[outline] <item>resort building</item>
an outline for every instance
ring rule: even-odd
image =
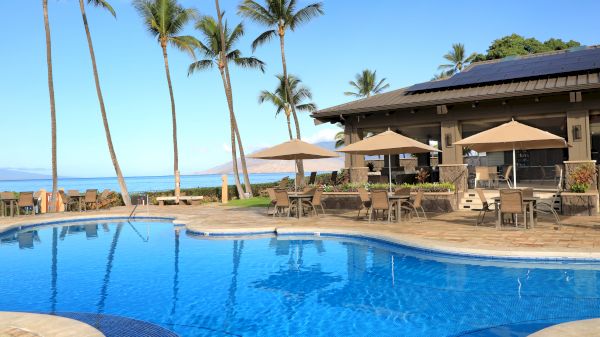
[[[449,78],[422,83],[317,111],[312,115],[317,123],[341,123],[344,127],[346,146],[361,139],[368,133],[378,133],[390,129],[425,143],[439,144],[439,181],[454,182],[459,190],[466,191],[469,173],[462,146],[453,145],[456,141],[499,125],[513,119],[565,138],[569,142],[570,148],[518,151],[517,174],[519,182],[554,181],[558,168],[564,167],[566,174],[574,167],[584,162],[594,162],[599,159],[600,139],[600,46],[591,46],[549,53],[521,56],[474,63],[459,73]],[[353,182],[359,182],[367,180],[367,170],[364,156],[346,155],[345,162]],[[485,158],[487,166],[497,166],[499,170],[512,164],[512,153],[488,153]],[[394,175],[403,171],[399,156],[393,156],[390,164],[386,157],[383,172],[387,172],[389,164]],[[418,155],[418,166],[436,166],[430,154]]]

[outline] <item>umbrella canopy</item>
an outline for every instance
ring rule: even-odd
[[[526,125],[513,120],[512,121],[455,142],[455,145],[467,146],[473,150],[479,152],[492,152],[516,150],[544,149],[551,148],[563,148],[567,147],[567,143],[564,138],[558,136],[543,130]]]
[[[566,148],[568,145],[564,138],[555,135],[546,131],[535,128],[513,120],[509,122],[458,141],[454,143],[455,145],[468,146],[473,150],[480,152],[513,151],[513,166],[512,164],[514,182],[513,186],[516,187],[517,182],[516,175],[516,158],[515,151],[520,150],[558,148]]]
[[[438,152],[440,151],[433,147],[402,135],[389,130],[349,145],[338,150],[338,151],[351,154],[374,155],[387,155],[407,153],[415,153]]]
[[[314,159],[340,157],[337,153],[300,140],[294,139],[266,149],[257,152],[248,156],[250,158],[280,160],[291,160]]]

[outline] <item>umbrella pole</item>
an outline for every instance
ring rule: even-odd
[[[298,175],[298,171],[297,166],[298,163],[296,159],[294,162],[295,173],[294,184],[295,184],[294,188],[294,192],[297,192]]]
[[[516,171],[517,173],[516,166],[516,153],[514,145],[513,146],[513,177],[514,181],[513,184],[513,188],[516,188],[517,186],[517,178]]]
[[[391,155],[388,154],[388,170],[389,184],[389,188],[390,194],[392,191],[392,186],[391,169]]]

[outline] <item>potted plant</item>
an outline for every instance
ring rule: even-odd
[[[596,167],[592,164],[586,164],[578,167],[572,172],[571,172],[569,176],[570,188],[571,192],[580,193],[585,193],[589,189],[591,184],[594,182],[597,172]]]

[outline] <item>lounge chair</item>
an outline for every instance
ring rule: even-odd
[[[19,215],[22,208],[25,213],[26,214],[33,215],[35,214],[34,205],[35,207],[34,201],[33,192],[20,192],[18,201],[17,206],[17,215]]]
[[[311,172],[308,183],[308,185],[314,185],[316,180],[317,172],[315,171],[316,172]]]
[[[84,209],[85,210],[87,210],[89,204],[90,207],[94,209],[98,209],[98,194],[97,189],[87,189],[85,195],[83,203]]]
[[[410,202],[410,201],[403,202],[401,206],[401,210],[406,210],[410,216],[413,211],[416,215],[419,222],[422,222],[421,217],[419,213],[419,209],[420,210],[424,219],[427,220],[426,214],[423,207],[422,208],[422,203],[424,194],[424,190],[419,190],[416,195],[414,201]]]
[[[518,227],[518,215],[521,214],[523,215],[523,220],[525,228],[527,227],[527,205],[523,201],[523,191],[516,189],[500,189],[500,202],[498,218],[498,224],[500,228],[502,224],[504,219],[504,214],[510,214],[512,219],[514,219],[515,227]]]
[[[508,188],[511,188],[512,180],[511,182],[512,169],[512,165],[508,165],[506,169],[502,175],[499,175],[498,180],[500,182],[506,182],[508,186]]]
[[[322,214],[325,214],[325,210],[322,204],[322,197],[323,189],[318,188],[320,189],[315,189],[312,199],[307,201],[303,201],[308,204],[308,210],[312,209],[314,213],[318,216],[317,206],[318,207],[322,208],[321,209]]]
[[[372,190],[371,193],[371,204],[369,218],[369,222],[371,222],[374,213],[377,220],[378,211],[382,211],[382,216],[385,217],[387,211],[388,222],[391,221],[392,210],[393,212],[392,205],[388,197],[387,190]]]
[[[276,189],[275,192],[276,198],[276,202],[274,208],[275,208],[275,212],[273,213],[273,217],[277,216],[275,215],[281,215],[283,211],[284,212],[286,213],[288,217],[290,216],[292,209],[292,204],[290,201],[287,190],[283,189]]]
[[[357,188],[359,195],[361,202],[361,203],[360,207],[358,211],[357,218],[358,220],[360,217],[360,212],[364,209],[368,210],[367,211],[366,215],[367,217],[369,216],[369,212],[371,205],[371,199],[368,192],[365,188],[361,187]]]
[[[496,211],[497,203],[495,203],[495,202],[490,205],[485,196],[483,189],[477,187],[476,191],[480,200],[483,206],[479,209],[471,209],[474,211],[478,211],[479,213],[477,216],[476,222],[476,226],[480,225],[478,224],[483,224],[485,217],[485,215],[489,212],[494,212]],[[491,205],[493,205],[494,209],[490,208]]]
[[[338,171],[332,171],[330,179],[330,183],[333,187],[334,186],[337,184],[337,179]]]
[[[271,207],[275,207],[276,203],[277,203],[276,198],[275,188],[267,188],[266,190],[270,199],[271,199],[269,204],[267,207],[267,215],[269,215],[269,210]]]

